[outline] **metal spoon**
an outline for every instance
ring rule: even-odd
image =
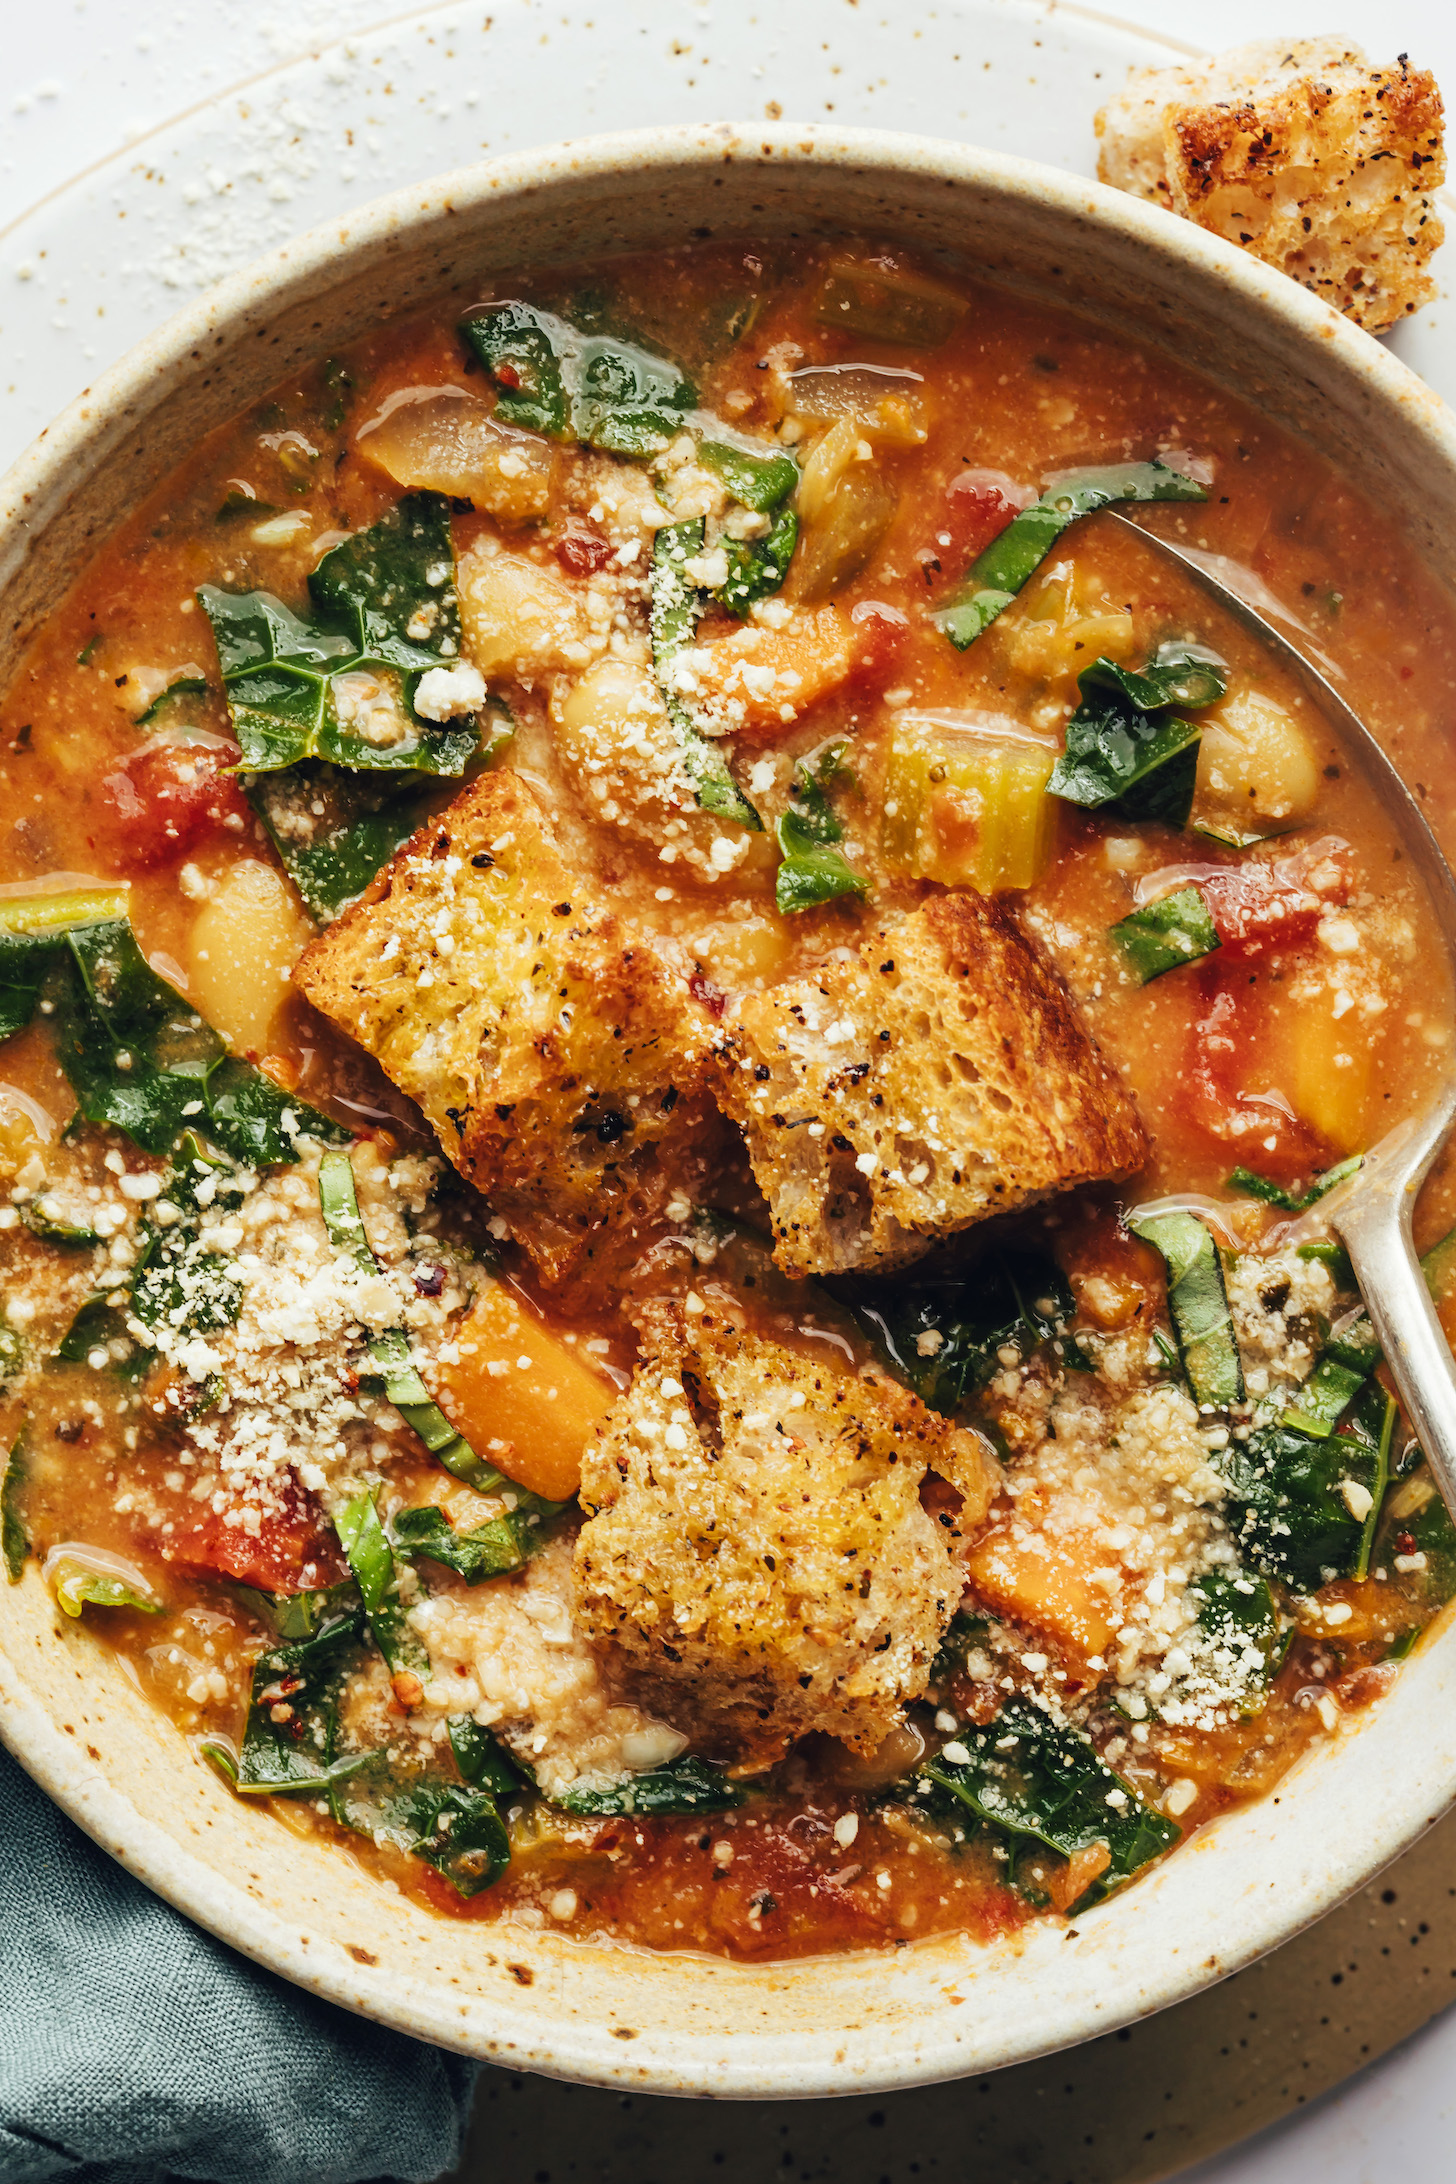
[[[1411,1222],[1417,1194],[1456,1117],[1456,1070],[1447,1070],[1442,1087],[1423,1109],[1395,1127],[1368,1152],[1359,1170],[1320,1207],[1344,1243],[1399,1395],[1450,1512],[1456,1518],[1456,1363],[1439,1322],[1415,1249]],[[1109,509],[1102,513],[1178,564],[1287,668],[1342,739],[1400,833],[1403,847],[1423,886],[1442,936],[1456,987],[1456,881],[1418,804],[1365,723],[1306,655],[1208,565],[1217,558],[1181,546]]]

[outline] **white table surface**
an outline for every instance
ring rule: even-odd
[[[46,6],[5,0],[3,88],[0,92],[0,464],[8,460],[46,419],[36,412],[35,370],[26,376],[24,347],[43,328],[75,339],[77,360],[109,362],[107,345],[85,340],[75,298],[45,298],[47,268],[25,254],[37,229],[36,209],[88,170],[135,146],[139,156],[173,118],[337,41],[360,35],[405,12],[381,0],[53,0]],[[774,0],[758,8],[727,0],[596,0],[596,27],[609,26],[659,67],[663,79],[642,119],[705,119],[706,69],[694,81],[691,60],[736,20],[762,42],[750,72],[763,104],[778,97],[788,118],[822,118],[833,83],[806,83],[802,36],[810,17],[834,9],[841,57],[862,37],[880,69],[872,118],[881,127],[926,127],[914,63],[916,22],[930,30],[956,13],[950,0]],[[1456,2012],[1449,2010],[1380,2062],[1258,2137],[1184,2175],[1184,2184],[1383,2184],[1412,2172],[1436,2183],[1456,2170]],[[1108,29],[1145,30],[1192,47],[1217,48],[1258,36],[1339,33],[1358,39],[1381,61],[1405,50],[1456,93],[1456,4],[1442,0],[1281,0],[1123,0]],[[1411,361],[1456,391],[1456,309],[1438,306]],[[275,181],[271,212],[259,231],[260,250],[320,212],[292,219],[287,184]],[[130,308],[158,322],[186,296],[156,282]],[[329,181],[362,201],[382,186],[364,157],[355,173],[340,169]],[[534,10],[544,40],[567,12],[542,0],[504,0]],[[53,409],[79,388],[78,364],[58,364]],[[463,19],[488,12],[485,0],[455,12]],[[594,126],[611,127],[615,119],[607,99]],[[892,59],[886,71],[884,34],[893,22]],[[497,81],[486,90],[489,104],[510,87]],[[680,74],[663,67],[664,55],[678,56]],[[747,119],[745,107],[728,109],[721,118]],[[843,119],[871,119],[845,104]],[[1086,143],[1072,155],[1086,165]]]

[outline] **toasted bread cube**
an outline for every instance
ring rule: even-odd
[[[756,1178],[770,1205],[778,1263],[794,1275],[889,1267],[920,1257],[938,1238],[1074,1185],[1129,1175],[1146,1159],[1146,1141],[1130,1097],[1081,1024],[1064,984],[1007,911],[992,898],[960,893],[942,897],[862,944],[858,962],[832,962],[799,981],[748,996],[717,1051],[721,1102],[745,1132]]]
[[[600,1227],[651,1213],[674,1184],[693,1180],[695,1152],[713,1125],[704,1085],[711,1019],[645,938],[596,905],[563,859],[540,802],[518,775],[487,773],[404,845],[353,908],[313,943],[294,970],[294,980],[309,1000],[374,1055],[389,1078],[422,1107],[449,1159],[479,1188],[552,1278],[568,1271]]]
[[[1436,294],[1427,264],[1445,234],[1434,196],[1445,176],[1442,100],[1433,76],[1405,64],[1372,69],[1361,49],[1335,37],[1301,41],[1259,41],[1209,61],[1132,73],[1122,93],[1097,115],[1100,179],[1167,207],[1285,272],[1372,332],[1382,332]]]
[[[743,1331],[708,1312],[694,1322],[667,1316],[648,1335],[652,1349],[583,1460],[582,1500],[590,1518],[578,1536],[575,1564],[579,1626],[615,1643],[649,1688],[675,1692],[674,1719],[686,1695],[713,1739],[753,1761],[769,1762],[797,1737],[816,1729],[872,1751],[921,1691],[963,1583],[948,1533],[924,1510],[919,1492],[928,1464],[957,1470],[970,1489],[962,1526],[984,1517],[992,1480],[979,1443],[872,1368],[859,1374],[832,1355],[808,1354]]]

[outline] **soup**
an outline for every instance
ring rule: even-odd
[[[1000,1931],[1097,1902],[1377,1701],[1456,1583],[1456,1541],[1323,1212],[1328,1193],[1451,1064],[1441,947],[1398,840],[1299,689],[1108,506],[1232,562],[1278,602],[1450,831],[1440,740],[1453,667],[1451,611],[1390,520],[1289,439],[1160,354],[871,243],[700,249],[512,280],[376,332],[219,429],[105,547],[39,633],[0,708],[6,811],[0,950],[5,1564],[117,1647],[199,1766],[445,1913],[753,1958]],[[1439,1178],[1425,1204],[1428,1280],[1445,1307],[1452,1208]]]

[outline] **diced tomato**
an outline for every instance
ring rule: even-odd
[[[1221,939],[1221,962],[1244,961],[1309,945],[1326,911],[1347,901],[1353,886],[1352,858],[1347,843],[1329,836],[1292,855],[1271,860],[1181,866],[1153,875],[1160,895],[1174,879],[1179,887],[1194,884],[1202,895]]]
[[[1278,1081],[1277,1045],[1271,1035],[1271,1011],[1277,1011],[1281,988],[1270,985],[1220,952],[1193,970],[1201,988],[1200,1005],[1191,1025],[1184,1076],[1188,1116],[1219,1143],[1234,1147],[1243,1163],[1285,1185],[1328,1165],[1333,1154],[1322,1138],[1296,1114]]]
[[[571,575],[579,577],[588,576],[604,568],[612,556],[613,548],[607,538],[584,522],[572,521],[565,525],[554,543],[554,552],[562,567]]]
[[[110,852],[113,865],[120,872],[156,869],[189,853],[206,834],[223,830],[230,818],[246,823],[251,813],[228,770],[241,756],[235,745],[210,746],[152,743],[140,749],[100,782],[100,802],[106,837],[95,845]]]
[[[279,1508],[264,1515],[257,1533],[209,1509],[189,1521],[177,1523],[164,1548],[165,1558],[212,1571],[267,1591],[289,1593],[326,1586],[343,1578],[345,1566],[314,1502],[292,1484],[284,1489]]]
[[[951,479],[946,486],[930,538],[915,554],[931,592],[961,580],[972,563],[1024,507],[1037,496],[1002,472],[967,467]]]
[[[874,600],[861,600],[850,611],[854,650],[853,673],[855,680],[878,688],[890,681],[897,673],[910,625],[905,614],[893,606]]]

